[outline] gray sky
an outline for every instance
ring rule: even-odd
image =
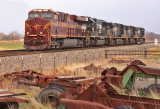
[[[160,13],[159,15],[160,9],[160,0],[0,0],[0,32],[3,32],[7,34],[10,32],[15,31],[15,30],[21,33],[24,31],[24,23],[27,18],[28,11],[38,8],[43,8],[52,9],[56,11],[60,11],[70,13],[68,14],[73,14],[83,16],[89,16],[100,19],[105,20],[109,22],[120,23],[127,25],[131,25],[139,27],[143,27],[148,31],[152,31],[158,33],[160,33]]]

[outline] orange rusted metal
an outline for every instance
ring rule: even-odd
[[[129,107],[133,107],[131,108],[133,109],[156,109],[160,108],[160,100],[156,99],[145,98],[143,97],[130,96],[118,94],[118,92],[113,89],[111,85],[106,82],[104,82],[97,85],[93,84],[86,90],[83,93],[79,94],[76,91],[72,90],[68,90],[62,93],[60,97],[60,102],[68,108],[71,109],[115,109],[120,106],[122,107],[124,106]],[[105,86],[105,92],[104,89],[103,89]],[[128,109],[132,109],[130,108],[128,108]],[[104,87],[102,88],[103,85]]]
[[[14,93],[10,91],[2,89],[0,89],[0,108],[2,109],[8,107],[9,109],[9,105],[10,107],[13,103],[29,103],[30,101],[26,99],[22,98],[19,98],[15,96],[26,95],[25,93]],[[19,104],[15,104],[17,105]]]
[[[124,88],[128,88],[130,87],[125,87],[123,83],[125,82],[125,78],[127,77],[124,77],[130,73],[131,70],[132,73],[129,79],[128,80],[131,78],[131,79],[135,79],[133,80],[135,84],[135,81],[137,81],[136,78],[140,79],[145,78],[153,78],[155,79],[155,84],[159,84],[157,82],[156,83],[157,79],[159,79],[160,73],[160,68],[147,66],[142,62],[138,60],[134,60],[136,61],[131,62],[128,66],[121,71],[117,71],[117,69],[112,67],[112,68],[104,70],[101,74],[103,76],[105,76],[100,80],[105,81],[114,85],[122,89]]]
[[[102,65],[98,66],[95,66],[92,62],[91,64],[84,67],[76,68],[74,72],[75,76],[77,73],[80,73],[84,71],[88,72],[90,76],[92,73],[99,73],[103,71],[104,69]]]
[[[25,70],[27,71],[17,72],[11,73],[2,75],[1,77],[6,78],[12,77],[13,80],[19,82],[17,83],[22,84],[34,86],[47,88],[48,87],[52,87],[54,85],[59,85],[69,88],[78,88],[78,86],[81,90],[79,91],[81,92],[85,91],[83,90],[89,87],[90,86],[88,85],[93,83],[95,79],[93,78],[89,78],[77,76],[60,75],[46,75],[30,70]]]

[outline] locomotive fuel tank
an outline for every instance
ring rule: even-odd
[[[64,39],[63,41],[62,48],[66,48],[77,47],[77,39]]]

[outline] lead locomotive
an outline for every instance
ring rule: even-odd
[[[144,36],[145,31],[143,28],[139,28],[132,26],[127,26],[122,24],[106,22],[106,21],[94,18],[83,16],[70,15],[66,13],[53,11],[49,9],[35,9],[30,11],[28,15],[28,19],[25,22],[25,30],[24,45],[25,49],[30,50],[36,50],[53,49],[60,48],[81,47],[91,46],[110,45],[114,45],[137,44],[144,43],[145,41],[145,34]]]

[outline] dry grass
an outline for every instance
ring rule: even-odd
[[[51,107],[49,106],[43,106],[40,104],[36,102],[36,98],[38,94],[39,94],[42,89],[37,87],[21,85],[14,83],[10,80],[4,80],[0,88],[5,89],[7,89],[17,93],[22,92],[27,93],[27,95],[26,96],[22,96],[30,100],[31,102],[30,104],[26,104],[22,103],[20,105],[20,109],[51,109]],[[78,63],[66,66],[67,67],[62,67],[55,69],[49,68],[51,69],[43,69],[42,73],[47,74],[56,74],[60,75],[61,74],[70,75],[74,75],[74,71],[76,68],[80,68],[85,66],[91,64],[92,62],[88,63]],[[98,66],[102,65],[104,69],[105,68],[115,67],[119,70],[123,70],[127,65],[127,63],[109,63],[109,59],[105,59],[105,60],[94,61],[93,63],[97,66]],[[99,73],[91,73],[83,70],[76,75],[80,76],[84,76],[88,78],[96,78],[101,76],[101,74]],[[153,66],[160,67],[160,64],[157,64],[154,59],[143,59],[141,60],[149,66]],[[132,95],[139,96],[140,96],[138,92],[136,91],[132,91]],[[160,98],[156,95],[152,95],[151,98]],[[120,93],[124,94],[124,91],[117,89]],[[139,57],[134,57],[135,59],[139,59]],[[157,48],[153,48],[156,49],[160,49],[159,47]],[[38,70],[37,70],[37,71],[41,72]]]
[[[7,89],[17,93],[22,92],[27,93],[27,96],[22,96],[24,97],[32,101],[31,102],[30,104],[23,104],[25,103],[20,104],[20,109],[49,109],[52,107],[48,106],[43,106],[40,104],[36,102],[36,98],[38,94],[39,94],[42,89],[37,87],[31,86],[19,85],[15,83],[13,84],[12,80],[4,80],[0,88],[5,89]],[[76,63],[78,64],[73,64],[66,67],[63,67],[55,69],[47,69],[43,70],[43,73],[48,74],[56,74],[74,75],[74,70],[77,68],[83,67],[90,64],[91,63]],[[119,70],[121,70],[125,68],[127,64],[128,63],[108,63],[109,60],[100,60],[102,61],[97,61],[93,62],[96,66],[103,65],[104,68],[116,67]],[[84,76],[90,78],[96,78],[101,76],[101,74],[99,73],[91,73],[91,74],[86,71],[82,71],[76,76]],[[147,63],[147,65],[152,65],[153,67],[153,63],[149,60],[141,60],[145,63]],[[122,94],[124,94],[124,91],[117,89],[118,92]],[[135,91],[135,92],[131,94],[134,95],[139,96],[138,92]],[[157,98],[157,96],[152,96],[152,98]],[[160,67],[160,65],[155,65],[158,66]]]
[[[20,109],[49,109],[52,107],[48,106],[43,106],[40,104],[36,102],[36,98],[38,94],[39,94],[42,89],[37,87],[32,86],[18,85],[17,83],[13,82],[12,83],[12,78],[8,80],[8,79],[3,80],[0,87],[2,89],[7,89],[14,92],[19,93],[24,92],[22,93],[27,93],[27,95],[25,96],[21,96],[23,97],[30,100],[31,102],[30,104],[26,104],[22,103],[20,105]],[[48,74],[55,74],[62,75],[60,74],[70,75],[74,75],[74,71],[76,68],[83,67],[90,64],[91,63],[85,63],[87,64],[81,63],[76,63],[78,64],[73,64],[66,67],[63,67],[55,69],[47,69],[43,70],[43,73]],[[95,78],[100,77],[101,74],[99,73],[93,73],[89,74],[88,72],[83,71],[79,73],[78,72],[78,76],[84,76],[90,78]],[[97,61],[93,62],[96,66],[103,65],[104,68],[114,66],[108,64],[108,60],[100,60],[102,61]],[[121,65],[117,64],[113,65],[116,67],[120,66],[119,68],[125,68],[121,66]]]

